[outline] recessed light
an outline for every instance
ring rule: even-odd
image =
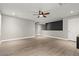
[[[70,11],[71,14],[75,12],[74,11]]]
[[[14,16],[15,14],[13,11],[12,15]]]
[[[43,17],[43,15],[40,15],[40,17]]]

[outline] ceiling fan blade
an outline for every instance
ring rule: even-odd
[[[51,14],[48,12],[46,13],[43,14],[46,15]]]
[[[42,16],[44,14],[42,11]]]
[[[44,15],[42,16],[46,18],[46,16]]]

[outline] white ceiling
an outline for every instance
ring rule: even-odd
[[[62,18],[70,16],[79,14],[79,4],[77,3],[64,3],[61,5],[58,4],[60,3],[0,3],[0,9],[1,13],[12,16],[14,16],[26,19],[37,21],[42,22],[42,23],[51,21],[58,20]],[[33,15],[33,14],[37,14],[35,13],[39,11],[40,10],[47,11],[51,13],[48,15],[47,14],[47,18],[37,18],[37,15]]]

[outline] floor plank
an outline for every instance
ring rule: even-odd
[[[3,42],[1,46],[0,47],[0,56],[79,56],[79,49],[76,49],[76,42],[64,40],[54,38],[44,37],[34,37],[36,38],[31,38],[27,39],[17,40],[13,41]]]

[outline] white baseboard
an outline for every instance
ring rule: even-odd
[[[53,36],[45,35],[46,37],[55,38],[59,39],[66,40],[65,38],[57,37]]]
[[[36,36],[31,36],[29,37],[23,37],[10,39],[1,40],[0,43],[3,42],[8,41],[19,40],[23,39],[34,38]],[[57,37],[47,35],[43,35],[41,36],[47,37],[59,39],[66,40],[68,40],[75,41],[70,39],[65,38]]]
[[[45,35],[44,36],[52,38],[60,39],[65,40],[74,41],[76,41],[71,39],[65,38],[57,37],[53,36]]]
[[[17,38],[9,39],[1,40],[0,42],[10,41],[17,40],[26,39],[35,37],[36,36],[31,36],[29,37],[23,37]]]

